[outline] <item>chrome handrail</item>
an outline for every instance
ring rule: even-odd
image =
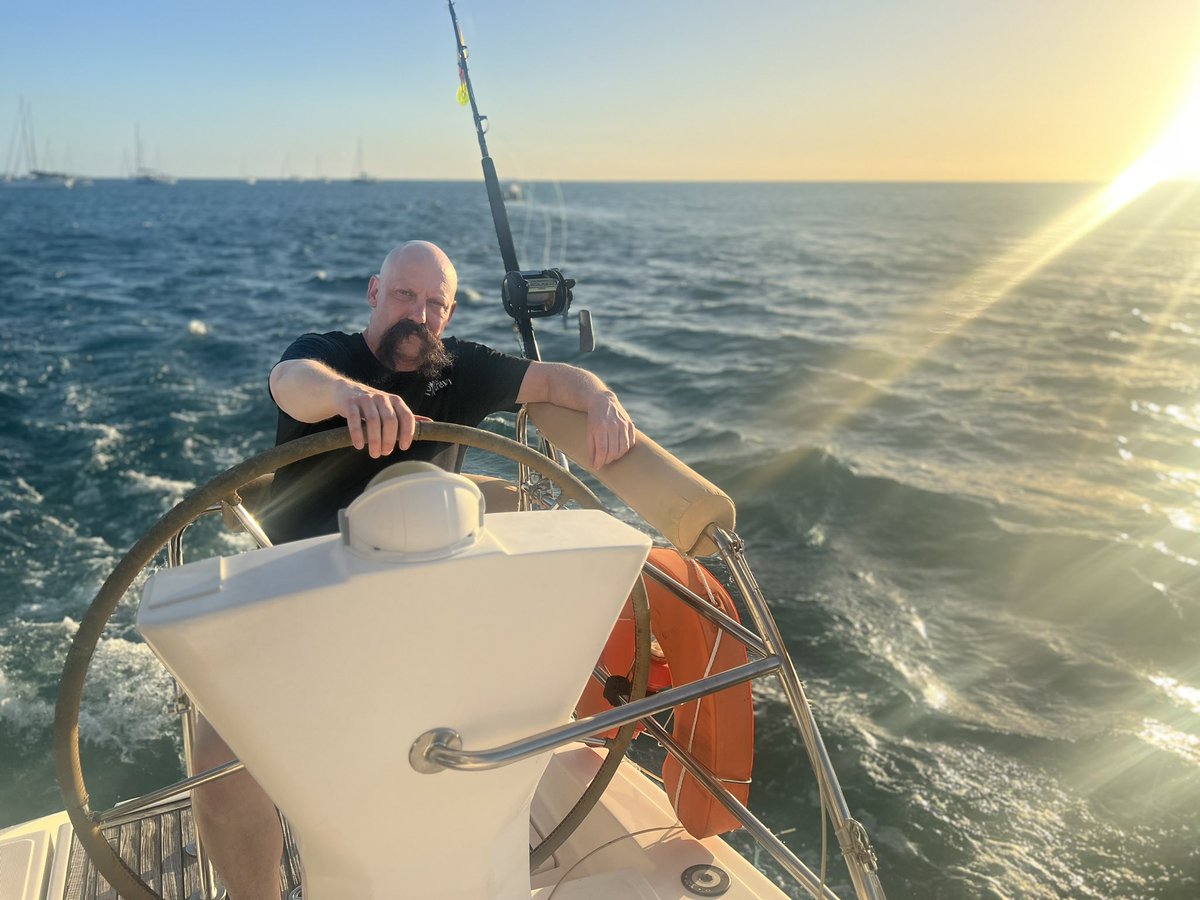
[[[202,840],[198,826],[194,830],[194,848],[199,876],[199,884],[196,894],[188,900],[219,900],[226,895],[224,890],[218,885],[215,872]],[[176,682],[176,707],[180,714],[182,722],[185,771],[190,781],[194,771],[193,745],[195,730],[197,723],[195,705]],[[212,778],[207,778],[199,783],[206,783]]]
[[[557,748],[585,737],[596,735],[676,706],[778,670],[782,661],[775,656],[747,663],[689,684],[663,691],[624,705],[493,748],[484,750],[461,750],[461,738],[452,728],[432,728],[420,736],[410,748],[409,759],[415,770],[430,774],[446,768],[473,771],[499,768]]]
[[[721,783],[708,769],[703,766],[655,719],[648,717],[642,720],[647,731],[716,799],[746,828],[751,837],[814,896],[827,900],[838,900],[837,895],[764,824]]]
[[[244,766],[239,760],[235,759],[221,765],[190,776],[175,783],[124,802],[104,812],[92,815],[97,823],[106,826],[133,813],[156,806],[183,792],[191,790],[243,770]]]
[[[671,591],[685,604],[739,641],[760,658],[772,655],[764,641],[736,620],[682,584],[669,574],[647,561],[643,566],[643,571]]]
[[[518,491],[518,511],[529,511],[531,499],[529,495],[528,482],[530,471],[522,462],[518,461],[517,487]],[[514,439],[524,446],[529,446],[528,437],[528,406],[522,405],[518,411],[516,417]]]
[[[254,539],[260,548],[270,547],[274,545],[254,516],[247,510],[241,502],[233,503],[226,501],[221,501],[220,506],[221,510],[233,514],[242,526]]]
[[[531,480],[534,473],[525,463],[518,461],[517,485],[518,489],[518,511],[527,511],[532,508],[533,496],[533,489],[549,482],[543,481],[535,482]],[[514,430],[514,439],[523,446],[532,447],[528,432],[528,407],[522,404],[516,414]],[[539,451],[556,462],[563,468],[570,472],[570,462],[564,453],[556,448],[546,437],[539,435]]]

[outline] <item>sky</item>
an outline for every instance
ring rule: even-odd
[[[503,176],[531,180],[830,180],[1111,181],[1154,145],[1200,82],[1200,0],[639,0],[458,0],[479,109],[490,118],[489,146]],[[0,1],[0,166],[10,158],[21,96],[30,104],[40,165],[96,176],[123,176],[135,160],[135,127],[140,132],[144,162],[180,177],[350,177],[361,140],[364,168],[380,178],[478,179],[479,155],[469,111],[458,106],[454,37],[444,0],[254,2],[249,0]]]

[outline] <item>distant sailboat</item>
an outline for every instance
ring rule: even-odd
[[[290,152],[286,152],[284,156],[279,179],[280,183],[287,182],[301,182],[305,179],[297,173],[293,172],[291,167]]]
[[[10,186],[59,186],[70,188],[76,184],[76,177],[65,172],[39,167],[37,157],[31,106],[24,98],[19,98],[17,118],[1,183]]]
[[[352,177],[351,182],[357,184],[375,184],[379,179],[365,171],[363,159],[363,142],[361,137],[358,142],[355,167],[356,175]]]
[[[74,177],[64,172],[38,169],[29,171],[29,178],[35,182],[41,184],[59,186],[63,186],[69,189],[75,186],[76,180]]]
[[[146,185],[176,185],[176,178],[153,168],[148,167],[143,164],[142,147],[139,128],[135,125],[135,168],[131,178],[134,183]]]

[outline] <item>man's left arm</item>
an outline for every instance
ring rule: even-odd
[[[597,376],[585,370],[562,363],[531,362],[525,374],[517,398],[518,404],[546,402],[562,407],[587,413],[588,444],[591,470],[595,470],[622,457],[635,444],[636,432],[633,422],[616,396]]]

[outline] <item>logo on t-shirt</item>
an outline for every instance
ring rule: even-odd
[[[452,380],[447,378],[429,382],[427,385],[425,393],[426,396],[432,396],[442,389],[452,384]]]

